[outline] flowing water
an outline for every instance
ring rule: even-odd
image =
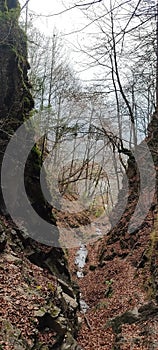
[[[86,263],[86,260],[88,255],[88,251],[85,244],[81,243],[80,244],[79,248],[76,254],[75,261],[76,266],[78,267],[77,272],[77,277],[80,278],[84,278],[84,267]],[[95,238],[99,237],[98,238],[103,236],[103,232],[105,235],[110,229],[110,224],[108,220],[104,220],[104,222],[103,223],[97,222],[91,224],[91,231],[93,231],[95,235]],[[88,309],[89,307],[86,302],[82,299],[82,295],[80,293],[80,307],[82,312],[85,313]]]
[[[83,244],[81,244],[79,250],[77,252],[75,260],[75,264],[76,264],[78,268],[77,275],[78,278],[83,278],[84,276],[83,269],[86,263],[86,259],[88,254],[88,251],[85,245]],[[87,304],[82,298],[81,292],[80,294],[80,308],[83,313],[84,313],[88,310],[89,306]]]
[[[75,260],[75,264],[78,266],[77,277],[80,278],[84,277],[83,269],[86,263],[86,259],[88,254],[88,251],[85,245],[83,244],[81,244],[79,250],[77,252]]]

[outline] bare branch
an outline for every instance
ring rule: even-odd
[[[21,11],[27,6],[30,0],[27,0],[23,6],[22,5]]]
[[[103,0],[97,0],[95,1],[94,1],[82,4],[77,4],[74,6],[78,7],[82,7],[89,6],[93,5],[102,1]]]
[[[38,15],[41,17],[48,17],[46,18],[50,17],[57,16],[65,13],[76,8],[84,7],[94,5],[97,3],[99,3],[103,0],[95,0],[97,1],[88,2],[90,3],[80,4],[76,4],[59,12],[51,14],[45,15]],[[25,3],[25,5],[23,7],[27,5]],[[30,0],[26,1],[28,2]]]

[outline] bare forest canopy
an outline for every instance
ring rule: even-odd
[[[116,202],[118,193],[122,185],[122,177],[127,166],[127,159],[130,153],[148,134],[147,128],[151,117],[156,108],[156,67],[157,63],[156,36],[156,6],[153,2],[131,0],[118,2],[110,1],[72,2],[63,4],[63,10],[47,14],[37,13],[31,10],[31,1],[22,3],[23,9],[23,26],[27,32],[28,38],[29,61],[30,65],[29,78],[32,85],[32,92],[35,102],[35,116],[37,113],[45,128],[45,136],[40,142],[43,160],[49,152],[48,178],[52,185],[52,170],[55,166],[57,178],[60,171],[60,191],[62,187],[62,195],[67,191],[80,195],[83,208],[88,209],[91,202],[92,208],[98,196],[102,196],[102,210],[107,204],[110,211]],[[35,20],[46,17],[52,21],[55,16],[60,22],[60,16],[68,13],[73,16],[73,11],[77,11],[84,24],[79,25],[73,30],[62,33],[56,27],[48,36],[35,27]],[[69,38],[70,46],[66,43],[65,38]],[[74,65],[73,60],[77,61],[78,57],[80,62]],[[96,164],[100,165],[96,172]]]

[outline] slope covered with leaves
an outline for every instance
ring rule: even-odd
[[[100,240],[88,246],[88,260],[84,269],[84,277],[78,280],[82,296],[89,306],[86,314],[81,313],[83,323],[78,336],[78,342],[82,345],[85,350],[93,349],[102,350],[127,350],[131,349],[138,350],[158,349],[158,307],[157,303],[158,299],[158,253],[157,255],[158,241],[157,208],[157,195],[158,193],[157,180],[158,159],[157,154],[158,145],[157,134],[158,126],[157,113],[155,113],[152,118],[149,128],[149,134],[146,141],[152,155],[156,172],[155,175],[155,194],[149,210],[141,225],[138,218],[137,227],[133,232],[129,232],[128,228],[130,220],[136,208],[139,198],[140,181],[138,167],[134,159],[130,158],[128,164],[127,172],[129,185],[129,192],[123,187],[117,204],[112,215],[117,217],[121,204],[121,198],[127,197],[127,205],[125,210],[117,224]],[[74,279],[76,279],[76,269],[74,262],[75,251],[71,251],[70,256],[70,268]],[[147,182],[142,195],[143,201],[147,200],[146,194],[150,184]],[[142,160],[145,155],[141,154]],[[146,170],[144,167],[144,175]]]
[[[147,224],[139,231],[135,237],[136,244],[131,248],[124,247],[121,248],[119,242],[108,245],[108,236],[104,241],[104,245],[107,244],[106,255],[102,261],[98,262],[98,257],[100,250],[100,246],[103,242],[94,243],[88,247],[88,261],[84,269],[84,277],[78,280],[83,299],[85,300],[89,307],[86,314],[81,313],[83,324],[78,336],[78,341],[86,350],[93,349],[103,350],[118,349],[124,350],[131,349],[141,349],[145,350],[158,348],[158,308],[155,299],[155,294],[152,277],[151,266],[151,259],[153,252],[151,248],[151,235],[152,229],[151,220],[151,216],[149,215]],[[72,264],[75,252],[71,252],[72,256],[70,265],[74,277],[76,267]]]
[[[0,298],[1,302],[0,319],[1,328],[0,329],[0,349],[7,350],[28,349],[77,349],[77,344],[75,340],[77,334],[78,324],[77,312],[78,308],[78,288],[71,282],[65,256],[61,249],[53,248],[42,245],[35,242],[14,226],[12,222],[1,217],[0,236]]]

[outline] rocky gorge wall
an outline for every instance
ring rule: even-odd
[[[0,338],[0,349],[66,349],[77,349],[76,337],[78,326],[77,312],[78,308],[78,291],[71,281],[66,259],[63,249],[47,247],[32,240],[25,231],[18,229],[11,219],[4,202],[1,187],[0,189],[0,263],[1,287],[1,294],[3,309],[0,316],[1,327]],[[4,154],[9,141],[19,126],[28,118],[34,106],[27,74],[29,67],[27,59],[27,39],[25,34],[18,24],[20,9],[18,1],[14,0],[0,0],[0,115],[0,171]],[[56,221],[52,214],[52,208],[43,196],[40,185],[40,178],[41,160],[38,148],[35,144],[27,160],[25,168],[25,186],[27,194],[33,208],[44,219],[56,226]],[[20,187],[14,185],[14,159],[11,159],[12,165],[12,174],[5,173],[8,180],[8,191],[13,191],[12,201],[18,203],[19,211],[23,211],[23,204],[19,196]]]
[[[144,300],[138,308],[139,303],[135,302],[135,307],[127,310],[127,311],[112,318],[110,322],[115,336],[114,349],[119,350],[124,349],[124,345],[131,342],[126,338],[124,330],[126,326],[133,331],[131,339],[135,344],[133,348],[152,349],[157,349],[158,345],[157,339],[158,287],[158,209],[158,113],[156,110],[151,119],[148,128],[148,135],[145,140],[148,150],[142,149],[141,155],[137,161],[133,158],[129,156],[126,172],[126,176],[123,180],[123,185],[118,197],[118,202],[112,213],[112,218],[116,219],[116,224],[109,232],[106,238],[101,243],[99,249],[99,265],[102,269],[109,263],[117,264],[116,261],[130,262],[131,267],[135,269],[136,276],[143,277],[143,285],[140,284],[143,291],[146,295]],[[139,211],[137,216],[136,227],[131,232],[129,229],[129,224],[138,204],[140,194],[141,182],[139,170],[139,166],[142,161],[144,165],[143,174],[146,181],[141,194],[142,198],[142,206],[145,206],[147,201],[149,201],[149,207],[143,220],[139,220]],[[147,176],[149,168],[148,157],[149,152],[152,158],[155,170],[154,177]],[[117,219],[122,207],[122,200],[127,203],[124,211],[117,222]],[[135,340],[136,328],[139,327],[139,336]],[[150,188],[152,190],[151,201],[150,198]],[[130,333],[128,335],[130,340]]]

